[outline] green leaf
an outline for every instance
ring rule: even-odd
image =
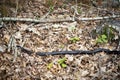
[[[100,35],[96,41],[98,43],[107,43],[108,41],[108,39],[106,35],[104,34],[102,35]]]
[[[67,67],[66,63],[65,65],[66,58],[65,57],[63,58],[58,60],[59,65],[63,68]]]
[[[63,58],[58,60],[58,63],[61,64],[65,62],[66,58],[65,57]]]
[[[54,8],[54,6],[50,6],[49,10],[50,8],[50,12],[53,12]]]
[[[96,41],[98,43],[103,43],[103,41],[102,40],[98,38]]]
[[[101,35],[102,40],[103,39],[106,39],[107,37],[107,36],[103,34],[104,35]]]
[[[52,61],[51,63],[48,64],[47,67],[49,70],[53,65]]]
[[[67,65],[63,63],[62,65],[61,63],[61,67],[65,68],[66,66],[67,68]]]
[[[78,41],[81,39],[78,37],[73,37],[69,39],[71,40],[69,41],[72,41],[74,44],[77,40]]]
[[[103,43],[107,43],[108,41],[109,40],[103,39]]]

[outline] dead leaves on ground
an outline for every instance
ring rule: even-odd
[[[55,79],[62,80],[60,79],[68,80],[72,79],[73,80],[81,80],[102,79],[111,79],[115,80],[119,79],[120,73],[119,75],[120,69],[120,60],[119,55],[110,55],[106,54],[103,52],[96,54],[90,55],[84,54],[86,55],[67,55],[51,56],[43,57],[34,55],[34,54],[30,56],[25,53],[20,52],[18,48],[19,55],[18,53],[17,56],[15,63],[14,61],[13,63],[14,55],[13,53],[12,55],[12,51],[8,53],[6,52],[9,41],[11,35],[15,35],[14,36],[16,40],[16,44],[23,46],[26,48],[35,52],[39,51],[42,52],[60,51],[63,50],[89,50],[94,49],[95,44],[95,40],[90,37],[89,35],[89,31],[94,27],[95,27],[96,22],[92,21],[94,22],[73,22],[53,23],[36,24],[32,23],[23,23],[19,22],[15,23],[8,23],[9,25],[6,24],[6,28],[4,29],[5,28],[0,29],[2,33],[0,37],[0,79],[8,80],[12,79],[15,80],[13,79],[19,80],[17,79],[30,80],[36,79],[45,80],[51,80]],[[31,3],[31,5],[27,7],[25,13],[24,11],[19,13],[18,17],[27,17],[36,18],[41,16],[45,13],[47,13],[47,9],[49,9],[44,6],[40,4],[42,3],[34,2],[36,3]],[[65,12],[68,8],[67,13],[63,13],[60,15],[57,13],[51,13],[45,18],[52,18],[50,19],[61,18],[68,18],[73,15],[71,14],[73,13],[68,13],[70,9],[69,3],[66,9],[62,8],[55,9],[56,12]],[[87,10],[86,8],[81,7],[82,12],[79,16],[83,17],[88,15],[95,16],[97,15],[93,12],[97,12],[91,8],[91,10]],[[108,44],[104,44],[106,45],[99,45],[99,47],[109,48],[113,49],[115,47]],[[58,62],[59,60],[64,59],[65,57],[65,60],[61,63]],[[66,65],[65,67],[60,66],[62,63]],[[85,13],[85,12],[89,12],[90,13]]]

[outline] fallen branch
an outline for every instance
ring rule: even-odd
[[[107,16],[101,17],[97,17],[91,18],[93,17],[89,18],[76,18],[80,21],[89,21],[94,20],[98,20],[111,19],[116,18],[120,18],[120,15],[116,15],[112,16]]]
[[[24,18],[20,18],[10,17],[6,17],[0,18],[0,21],[13,21],[17,22],[15,21],[28,22],[41,23],[54,23],[63,22],[67,22],[80,21],[85,21],[98,20],[108,19],[115,18],[120,18],[120,15],[115,15],[113,16],[109,16],[101,17],[87,18],[75,18],[75,20],[71,19],[73,18],[67,19],[38,19]]]
[[[37,19],[25,18],[21,18],[7,17],[2,17],[4,18],[0,18],[0,21],[15,21],[28,22],[41,23],[52,23],[57,22],[55,23],[60,22],[69,22],[70,21],[71,23],[72,19],[58,19],[54,20],[44,19]]]

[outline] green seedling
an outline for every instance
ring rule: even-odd
[[[116,31],[114,28],[111,27],[113,26],[105,25],[101,28],[98,27],[98,29],[92,31],[92,37],[95,38],[97,37],[96,43],[103,43],[112,42],[110,41],[114,40]]]
[[[64,58],[66,57],[62,58],[58,60],[58,64],[63,68],[66,68],[68,66],[65,64],[66,58]]]
[[[49,8],[49,12],[53,12],[55,4],[56,3],[52,0],[47,0],[46,3],[46,4]]]
[[[110,27],[109,25],[105,25],[102,31],[102,34],[105,34],[107,37],[108,41],[112,41],[110,40],[114,39],[115,36],[114,32],[115,32],[114,28]]]
[[[104,35],[100,35],[97,39],[96,42],[99,43],[107,43],[108,41],[108,40],[107,36],[103,34]]]
[[[77,9],[79,14],[81,14],[83,12],[79,9]]]
[[[48,69],[51,69],[53,65],[52,61],[51,64],[50,62],[47,66]]]
[[[78,8],[77,6],[77,10],[80,15],[82,12],[81,7],[80,5]]]
[[[50,12],[53,12],[54,8],[55,7],[51,5],[49,8]]]
[[[78,37],[73,37],[69,39],[71,40],[70,41],[73,43],[75,43],[81,39]]]

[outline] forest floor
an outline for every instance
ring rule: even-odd
[[[112,50],[116,48],[116,43],[114,42],[108,43],[110,42],[98,44],[97,45],[96,40],[98,38],[94,38],[90,35],[94,35],[90,32],[98,26],[101,21],[102,20],[96,20],[88,21],[90,20],[87,21],[75,21],[69,22],[69,21],[45,23],[19,22],[21,21],[15,22],[4,22],[4,27],[0,28],[0,79],[3,80],[119,80],[120,78],[120,54],[107,54],[104,52],[99,52],[95,54],[94,53],[90,55],[88,54],[68,55],[70,54],[62,55],[55,55],[41,56],[34,54],[29,55],[24,52],[23,52],[16,46],[19,45],[26,49],[31,50],[35,53],[36,52],[42,52],[63,51],[84,50],[93,50],[97,48],[103,48]],[[77,7],[78,15],[75,9],[76,8],[74,3],[65,3],[61,5],[57,4],[54,6],[48,7],[48,5],[45,5],[41,0],[37,0],[39,1],[30,2],[26,4],[23,9],[17,12],[17,17],[27,18],[56,20],[59,19],[68,19],[76,17],[84,18],[83,17],[89,18],[88,17],[106,16],[110,16],[112,15],[107,13],[108,11],[113,12],[117,14],[120,14],[120,9],[116,9],[110,8],[105,9],[101,8],[102,9],[98,9],[95,7],[86,5],[78,4]]]

